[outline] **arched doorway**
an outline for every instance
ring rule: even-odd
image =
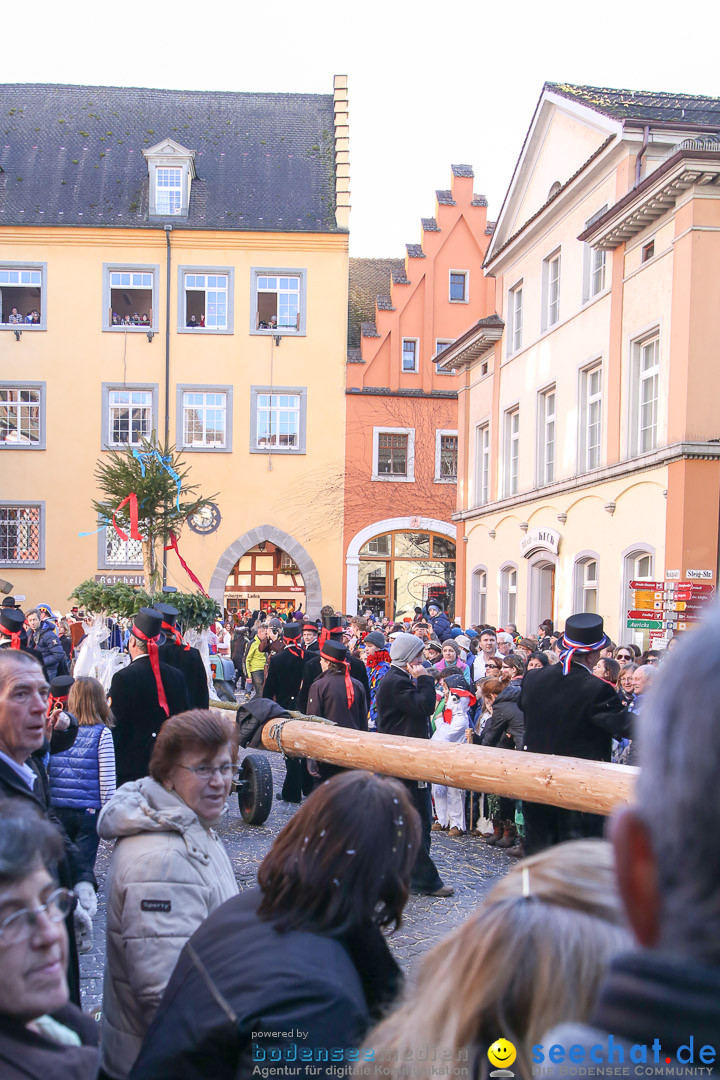
[[[556,625],[555,612],[555,580],[557,557],[553,555],[544,554],[535,558],[528,566],[528,586],[527,633],[534,633],[542,621],[549,619]]]
[[[456,563],[455,527],[433,519],[414,517],[389,519],[367,527],[355,536],[348,547],[347,560],[347,608],[349,613],[370,611],[396,620],[412,614],[415,606],[423,606],[432,598],[454,615]]]
[[[210,582],[209,593],[223,608],[228,600],[246,607],[269,610],[285,611],[288,606],[299,606],[301,602],[305,612],[315,619],[319,616],[322,600],[320,577],[317,568],[305,549],[288,534],[272,526],[258,526],[245,534],[228,547],[219,560]]]

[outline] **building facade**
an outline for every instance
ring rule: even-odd
[[[110,528],[95,534],[90,500],[96,495],[94,464],[107,450],[133,447],[154,432],[178,448],[202,494],[218,493],[211,508],[184,530],[179,544],[186,561],[221,607],[283,607],[300,603],[315,615],[324,601],[341,604],[342,514],[333,495],[318,479],[329,462],[341,466],[345,436],[344,384],[347,296],[349,177],[347,78],[336,77],[333,95],[207,93],[69,86],[4,86],[0,92],[9,121],[0,154],[0,355],[0,452],[3,458],[0,506],[0,574],[27,603],[47,602],[65,611],[73,587],[87,577],[138,579],[143,565],[138,542],[122,542]],[[167,565],[168,584],[193,588],[171,551]]]
[[[433,598],[453,612],[456,586],[456,528],[451,518],[456,504],[458,431],[456,371],[441,370],[438,361],[444,349],[486,310],[493,292],[484,278],[482,263],[489,239],[486,199],[474,193],[472,168],[453,165],[450,190],[437,191],[435,217],[422,220],[422,244],[408,244],[405,260],[350,259],[350,306],[347,378],[347,426],[343,488],[344,508],[344,609],[351,613],[368,610],[400,619]]]
[[[633,581],[717,580],[720,495],[720,434],[715,406],[720,376],[714,357],[720,326],[720,100],[714,99],[545,84],[487,252],[484,270],[496,283],[495,312],[446,350],[440,365],[462,370],[459,426],[461,473],[456,519],[467,570],[463,598],[465,619],[502,625],[510,620],[531,633],[545,617],[561,626],[572,611],[602,612],[614,640],[650,640],[644,628],[627,625],[633,605]],[[668,623],[654,622],[654,641],[667,636]]]

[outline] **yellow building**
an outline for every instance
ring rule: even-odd
[[[720,99],[545,84],[486,255],[485,272],[496,279],[496,311],[445,350],[440,366],[465,370],[460,399],[459,551],[464,549],[464,618],[499,625],[512,622],[531,633],[547,617],[560,627],[572,611],[599,611],[613,639],[649,642],[647,621],[657,642],[698,617],[692,603],[673,611],[661,588],[646,620],[627,615],[638,607],[632,581],[715,583],[717,578],[720,495],[720,428],[717,415],[720,375],[715,357],[720,325],[717,267],[720,261]]]
[[[70,86],[1,86],[7,130],[0,153],[4,189],[0,198],[0,469],[0,574],[29,605],[43,601],[66,611],[71,588],[87,577],[134,578],[143,570],[138,542],[124,543],[110,530],[79,538],[97,527],[91,512],[95,462],[107,449],[131,446],[154,431],[178,447],[203,495],[217,494],[214,508],[182,532],[181,553],[213,597],[232,608],[301,605],[315,615],[324,601],[340,605],[342,577],[342,498],[322,484],[324,469],[337,471],[344,457],[349,187],[347,79],[336,76],[333,95],[216,93]],[[168,584],[192,588],[173,552],[168,555]]]

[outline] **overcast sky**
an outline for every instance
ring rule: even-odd
[[[133,5],[39,0],[26,14],[17,9],[6,23],[0,73],[2,82],[36,82],[144,86],[206,90],[332,93],[333,74],[349,75],[351,185],[352,189],[351,254],[402,257],[405,243],[420,240],[420,217],[434,214],[434,190],[450,187],[450,163],[470,163],[475,169],[475,190],[489,197],[489,219],[496,217],[544,80],[720,96],[717,56],[720,4],[715,0],[697,0],[688,10],[662,0],[649,6],[636,0],[529,2],[398,3],[392,0],[331,3],[327,0],[231,0]]]

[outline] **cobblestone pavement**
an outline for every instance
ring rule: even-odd
[[[444,881],[455,886],[455,896],[445,899],[411,895],[401,929],[388,938],[391,946],[405,972],[412,974],[413,963],[446,933],[466,918],[477,906],[498,878],[502,876],[515,861],[502,852],[488,847],[471,835],[452,840],[445,833],[433,833],[432,856]],[[218,830],[225,841],[241,890],[255,886],[258,867],[275,837],[298,807],[275,800],[268,820],[261,826],[246,825],[239,814],[237,798],[232,794],[229,801],[230,810]],[[88,1011],[101,1006],[105,946],[105,895],[103,887],[112,847],[101,841],[96,866],[99,887],[98,914],[95,920],[93,951],[80,957],[83,1006]],[[284,774],[284,761],[280,754],[267,753],[273,772],[275,793],[280,791]]]

